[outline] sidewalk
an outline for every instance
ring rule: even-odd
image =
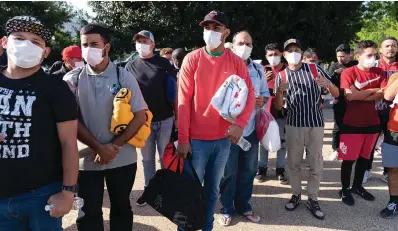
[[[340,162],[333,162],[327,161],[331,151],[333,117],[331,108],[327,105],[324,114],[326,122],[323,155],[325,160],[324,165],[324,175],[321,184],[320,205],[326,215],[325,221],[320,221],[314,218],[307,209],[305,205],[307,197],[303,196],[303,202],[297,210],[293,212],[286,211],[284,205],[290,197],[290,186],[280,185],[276,179],[274,168],[268,170],[269,180],[263,183],[255,183],[252,200],[254,212],[262,217],[260,224],[252,224],[242,217],[236,217],[232,222],[232,226],[225,228],[218,224],[218,215],[215,216],[215,231],[296,231],[346,230],[365,231],[374,231],[378,230],[389,231],[398,230],[398,219],[387,220],[380,218],[379,213],[386,205],[389,198],[387,185],[380,180],[382,170],[380,157],[375,157],[373,173],[373,177],[365,186],[376,198],[376,202],[367,202],[354,195],[356,202],[355,206],[351,207],[344,205],[340,200],[338,194],[340,187]],[[134,213],[134,231],[176,231],[175,225],[148,206],[140,208],[135,205],[135,200],[131,200]],[[139,156],[137,176],[134,187],[134,197],[138,198],[143,189],[143,173],[141,161]],[[73,211],[63,219],[64,231],[77,231],[75,220],[78,212]],[[110,205],[107,192],[105,190],[104,204],[103,208],[106,231],[109,231],[109,219]],[[302,194],[306,195],[305,188],[307,184],[308,168],[302,165],[303,186],[304,190]],[[270,168],[275,167],[275,152],[270,157]]]

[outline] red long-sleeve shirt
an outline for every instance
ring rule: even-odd
[[[235,124],[243,128],[246,126],[255,106],[255,99],[254,90],[249,75],[247,67],[241,59],[228,49],[225,49],[223,54],[218,57],[209,56],[203,47],[188,54],[184,60],[180,71],[178,91],[178,141],[183,144],[189,143],[189,139],[210,140],[215,140],[225,138],[227,130],[231,124],[221,117],[217,111],[212,107],[206,112],[212,98],[220,87],[228,77],[234,74],[239,76],[244,79],[249,90],[246,106],[242,113],[239,115]]]

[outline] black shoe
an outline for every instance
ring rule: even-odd
[[[277,174],[278,181],[279,179],[280,184],[285,185],[289,184],[288,183],[288,181],[284,175],[285,174],[279,174],[278,176]]]
[[[144,198],[143,193],[138,199],[136,203],[137,206],[142,207],[147,205],[147,204]]]
[[[300,205],[301,201],[301,194],[297,195],[296,197],[296,195],[292,195],[292,196],[289,202],[285,204],[285,209],[289,211],[293,211]]]
[[[266,178],[267,168],[259,167],[258,170],[257,174],[255,178],[258,182],[262,182],[266,181]]]
[[[315,201],[311,199],[309,199],[306,205],[307,207],[311,212],[315,218],[322,220],[324,220],[325,216],[325,215],[322,211],[319,205],[318,201]]]
[[[355,203],[354,199],[351,193],[351,190],[349,189],[343,189],[345,190],[340,190],[340,198],[341,198],[343,203],[350,206],[353,206]]]
[[[361,186],[359,187],[352,187],[351,189],[352,193],[356,194],[360,196],[364,199],[368,201],[374,201],[375,199],[375,197],[371,194],[364,188]]]
[[[397,211],[397,204],[392,202],[390,202],[385,209],[383,209],[380,213],[382,218],[389,219],[393,218],[398,214]]]

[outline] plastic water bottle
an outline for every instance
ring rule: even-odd
[[[251,148],[251,146],[250,142],[248,142],[245,138],[241,137],[238,142],[237,144],[242,150],[247,151]]]
[[[75,197],[74,199],[73,206],[72,208],[76,210],[79,210],[79,215],[81,209],[84,205],[84,201],[83,199],[79,197]],[[50,205],[46,205],[45,207],[45,211],[51,211],[51,209],[55,206],[51,204]],[[84,215],[85,214],[81,215],[84,216]],[[81,212],[83,212],[82,210]]]

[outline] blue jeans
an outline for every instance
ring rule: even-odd
[[[202,231],[209,231],[213,230],[214,214],[215,212],[220,190],[220,182],[223,176],[225,167],[229,157],[231,142],[227,139],[222,139],[218,140],[209,141],[199,140],[191,140],[192,160],[193,166],[201,182],[204,183],[204,187],[206,198],[206,224]],[[193,178],[190,168],[186,167],[183,174]],[[182,227],[177,230],[183,231]]]
[[[285,136],[285,119],[283,118],[280,118],[275,120],[278,124],[279,128],[279,132],[281,140],[281,149],[277,151],[277,155],[276,168],[281,170],[285,168],[286,149]],[[268,168],[268,152],[261,144],[260,147],[259,162],[258,167],[267,168]]]
[[[253,188],[253,182],[257,172],[258,158],[257,156],[258,152],[259,142],[254,131],[252,134],[244,138],[251,143],[251,148],[247,151],[243,151],[238,145],[234,144],[231,145],[229,159],[225,168],[224,175],[220,185],[221,197],[221,202],[222,206],[221,213],[233,216],[237,213],[243,214],[253,210],[250,204]]]
[[[62,183],[58,182],[28,192],[23,194],[3,199],[0,199],[0,230],[9,231],[24,231],[28,230],[33,231],[62,231],[62,218],[54,218],[50,217],[49,212],[44,209],[47,204],[47,200],[53,195],[61,191],[62,187]]]
[[[156,147],[158,152],[161,163],[163,169],[162,159],[164,151],[167,145],[170,141],[172,129],[174,121],[174,117],[171,117],[163,121],[155,122],[151,123],[151,133],[146,142],[145,146],[141,149],[141,153],[143,158],[142,162],[144,171],[145,186],[147,186],[155,174],[156,170],[156,159],[155,161]]]

